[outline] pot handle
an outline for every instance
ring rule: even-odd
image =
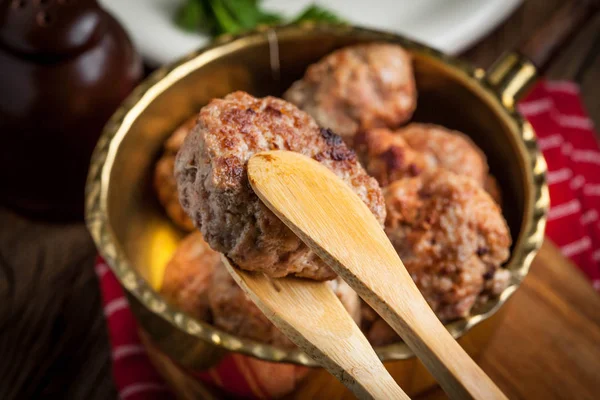
[[[600,8],[600,0],[570,0],[563,6],[530,38],[521,45],[517,50],[506,53],[489,68],[486,74],[487,80],[497,91],[504,105],[509,108],[514,108],[515,103],[526,94],[528,90],[541,74],[543,74],[562,48],[585,24]]]

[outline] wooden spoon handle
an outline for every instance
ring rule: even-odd
[[[250,183],[261,200],[296,234],[346,281],[372,308],[376,310],[407,343],[445,390],[452,398],[501,399],[506,398],[491,380],[457,343],[439,321],[417,288],[380,225],[366,205],[342,180],[321,164],[300,154],[280,151],[273,151],[257,154],[249,160],[248,169]]]
[[[436,378],[440,385],[452,399],[506,399],[503,393],[452,337],[433,312],[414,284],[410,285],[404,283],[398,284],[398,290],[394,291],[388,290],[390,277],[385,274],[376,274],[370,280],[368,285],[360,285],[366,276],[358,276],[357,286],[362,286],[360,292],[364,293],[363,297],[402,338],[416,354],[427,368]],[[396,268],[404,271],[395,273],[394,282],[401,282],[400,275],[404,275],[405,269],[401,262]],[[398,291],[403,291],[404,295],[400,297]],[[380,265],[373,265],[376,269]]]
[[[270,279],[261,274],[247,272],[234,267],[227,259],[223,257],[226,266],[234,279],[261,310],[280,330],[306,353],[338,379],[360,399],[409,399],[387,371],[365,337],[352,319],[330,287],[324,282],[301,280],[292,278],[278,279]]]

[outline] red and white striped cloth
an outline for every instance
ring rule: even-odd
[[[587,116],[579,94],[579,87],[571,82],[540,82],[519,106],[519,110],[530,122],[534,128],[538,137],[538,142],[548,165],[548,178],[551,206],[548,216],[546,234],[560,249],[563,254],[570,259],[588,276],[596,290],[600,290],[600,150],[592,122]]]
[[[102,258],[98,257],[96,261],[95,270],[101,286],[104,313],[107,321],[113,364],[113,378],[121,400],[169,400],[175,398],[164,381],[152,365],[139,337],[137,324],[127,302],[123,290],[115,276]],[[263,361],[240,354],[230,354],[221,359],[218,364],[208,370],[198,371],[186,370],[186,373],[203,383],[214,388],[219,388],[235,398],[251,399],[261,399],[278,398],[292,391],[309,370],[305,367]]]
[[[592,123],[586,115],[580,99],[578,86],[569,82],[541,82],[519,106],[519,110],[531,122],[539,138],[539,144],[547,161],[551,203],[546,234],[590,279],[595,288],[600,291],[600,150]],[[136,324],[118,281],[102,259],[98,258],[95,268],[99,279],[103,298],[103,307],[107,321],[112,350],[114,380],[121,400],[151,399],[163,400],[175,398],[152,366],[140,341]],[[193,374],[206,383],[227,388],[230,392],[244,398],[272,398],[281,388],[267,386],[278,379],[270,379],[281,366],[241,357],[230,356],[209,371]]]
[[[112,272],[102,259],[98,256],[95,267],[95,271],[100,283],[101,288],[104,313],[107,323],[111,349],[113,379],[121,400],[145,399],[150,400],[168,400],[175,399],[161,377],[151,365],[145,350],[140,341],[137,324],[130,309],[122,288]]]

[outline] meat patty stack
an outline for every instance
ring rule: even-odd
[[[475,304],[500,293],[507,286],[509,274],[500,267],[508,259],[511,237],[500,209],[501,199],[497,183],[489,173],[485,155],[465,134],[436,125],[409,122],[417,104],[417,95],[410,54],[397,45],[376,43],[359,45],[338,50],[308,68],[304,77],[293,84],[284,96],[287,101],[272,97],[256,98],[246,93],[236,92],[206,104],[195,119],[174,133],[165,146],[165,153],[156,166],[155,187],[168,215],[184,230],[194,225],[202,234],[194,233],[184,240],[166,270],[162,292],[167,299],[195,317],[213,322],[216,326],[233,334],[284,347],[291,345],[251,303],[228,275],[215,252],[221,252],[242,269],[262,272],[274,278],[289,276],[321,280],[332,280],[345,306],[362,326],[373,344],[384,345],[400,339],[366,304],[362,305],[354,292],[298,238],[259,200],[248,184],[246,165],[252,155],[264,150],[285,150],[299,152],[324,164],[351,187],[385,226],[386,232],[418,287],[439,318],[446,321],[467,316]]]

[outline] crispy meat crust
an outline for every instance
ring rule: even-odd
[[[395,182],[384,190],[387,207],[386,232],[415,282],[440,319],[445,321],[467,316],[477,297],[494,277],[501,266],[508,259],[511,240],[510,233],[498,206],[488,194],[471,179],[439,168],[434,173]],[[501,288],[495,287],[494,292],[498,293]]]
[[[438,125],[413,123],[396,131],[413,150],[422,154],[426,165],[426,169],[431,170],[440,167],[460,175],[471,177],[481,186],[483,187],[487,178],[488,168],[486,156],[472,141],[469,137],[461,132],[448,129]]]
[[[190,232],[194,230],[194,226],[193,222],[187,215],[181,206],[179,200],[174,172],[175,157],[181,146],[185,138],[195,125],[196,121],[196,115],[188,120],[176,130],[173,133],[165,143],[163,153],[155,167],[153,183],[159,201],[164,208],[168,216],[177,226],[186,231]]]
[[[294,83],[284,95],[285,99],[295,104],[313,116],[320,126],[330,128],[342,136],[348,145],[352,143],[354,135],[362,130],[380,127],[396,128],[411,118],[416,106],[417,93],[413,74],[412,61],[410,54],[397,44],[381,43],[373,43],[351,46],[335,51],[309,67],[302,79]]]
[[[273,97],[255,98],[244,92],[235,92],[222,99],[213,100],[201,110],[196,127],[186,139],[176,159],[175,172],[181,204],[212,248],[227,255],[233,262],[243,269],[262,272],[273,277],[292,275],[320,280],[334,279],[335,274],[261,202],[249,186],[246,167],[249,158],[260,151],[277,149],[299,152],[320,162],[330,169],[356,192],[381,222],[385,217],[385,208],[382,193],[376,181],[367,174],[358,162],[355,153],[347,147],[339,137],[329,130],[319,128],[310,116],[289,103]]]
[[[208,299],[208,290],[211,284],[214,268],[221,263],[220,255],[212,250],[204,240],[199,232],[194,232],[186,237],[179,245],[166,267],[162,285],[160,291],[166,300],[197,319],[206,320],[210,319],[210,313]]]
[[[368,173],[372,176],[384,187],[396,180],[408,177],[413,177],[419,175],[428,165],[425,161],[423,155],[413,150],[400,135],[386,128],[379,128],[366,131],[357,135],[355,142],[355,148],[363,165]]]

